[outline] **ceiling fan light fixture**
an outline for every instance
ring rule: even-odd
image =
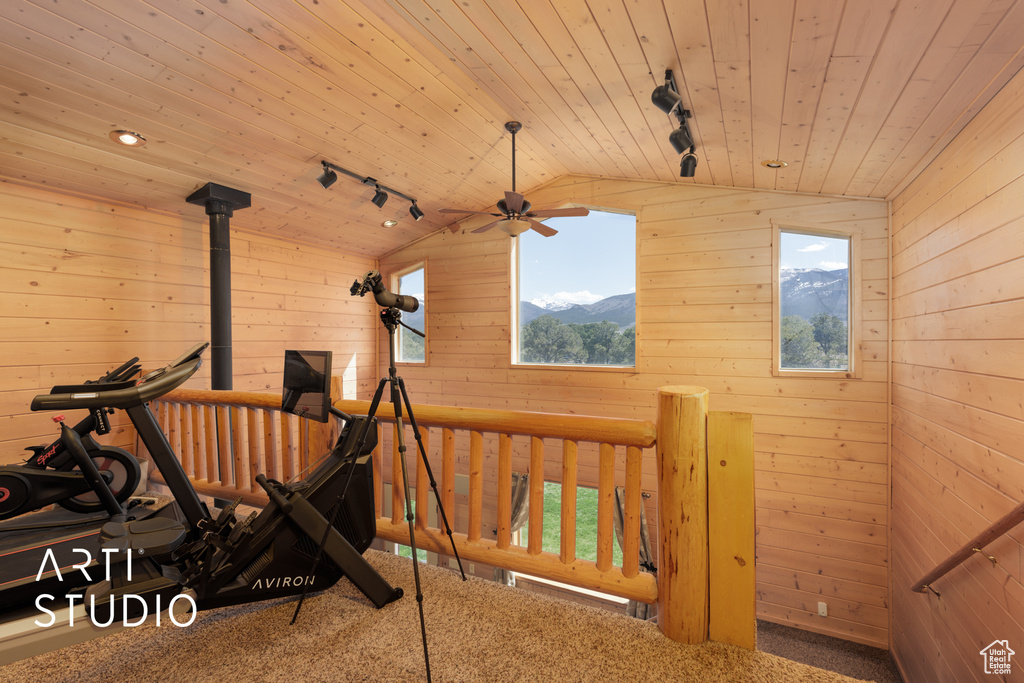
[[[515,237],[531,228],[530,222],[526,220],[512,219],[504,220],[498,222],[496,226],[511,237]]]
[[[371,200],[374,205],[381,209],[388,199],[388,193],[378,187],[375,187],[376,191],[374,196]]]

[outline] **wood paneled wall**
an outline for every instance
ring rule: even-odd
[[[0,183],[0,241],[4,255],[0,271],[0,407],[2,463],[23,461],[25,445],[49,442],[57,435],[48,414],[29,412],[31,398],[57,384],[93,379],[134,355],[151,369],[169,361],[196,342],[209,340],[208,220],[202,207],[188,207],[181,217],[81,199],[8,183]],[[344,397],[361,399],[376,380],[377,318],[372,301],[350,297],[348,289],[354,279],[376,266],[375,260],[245,232],[245,211],[257,211],[259,198],[254,197],[254,208],[237,211],[232,219],[233,363],[235,390],[280,391],[284,348],[328,349],[334,351],[334,374],[344,377]],[[121,425],[104,441],[131,447],[131,433]],[[209,388],[209,360],[189,385],[195,388]]]
[[[381,259],[382,272],[391,272],[426,259],[428,364],[399,367],[413,402],[577,413],[655,419],[657,387],[674,383],[709,387],[712,409],[751,412],[755,417],[758,579],[759,616],[882,647],[888,644],[887,562],[888,208],[885,202],[676,184],[568,177],[528,194],[535,207],[571,202],[593,207],[637,212],[638,364],[636,370],[517,367],[510,365],[510,239],[500,231],[438,233]],[[771,221],[852,230],[861,234],[863,325],[863,376],[856,379],[774,377],[771,372],[772,278]],[[596,461],[580,454],[579,482],[596,485]],[[550,454],[546,477],[559,478],[557,454]],[[829,618],[817,617],[817,602],[828,602]],[[646,468],[644,486],[653,491],[653,468]]]
[[[907,681],[986,681],[980,651],[996,640],[1008,640],[1011,649],[1024,654],[1024,529],[1019,527],[985,550],[999,560],[997,566],[977,555],[934,584],[941,597],[911,593],[909,587],[946,557],[1024,499],[1024,198],[1024,75],[1020,72],[913,183],[892,202],[893,341],[892,490],[892,554],[893,650]],[[1020,653],[1011,661],[1016,677],[1024,668]]]

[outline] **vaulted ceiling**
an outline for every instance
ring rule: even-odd
[[[10,0],[0,3],[0,179],[199,217],[203,212],[184,198],[209,181],[252,193],[252,208],[237,213],[232,225],[367,255],[380,255],[453,222],[441,207],[489,210],[511,185],[511,139],[503,123],[517,119],[517,190],[524,192],[567,174],[886,198],[903,188],[1024,64],[1024,0],[149,0]],[[668,69],[673,70],[694,133],[699,161],[694,179],[679,178],[679,157],[667,140],[676,122],[650,102]],[[381,209],[369,202],[374,190],[344,175],[326,191],[316,181],[324,159],[415,198],[427,215],[417,223],[408,214],[409,203],[393,196]],[[119,147],[107,135],[116,128],[138,131],[149,141],[141,148]],[[778,171],[761,165],[772,158],[789,164]]]

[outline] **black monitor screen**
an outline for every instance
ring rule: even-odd
[[[330,407],[330,386],[332,355],[331,351],[302,351],[286,350],[284,362],[283,395],[282,410],[310,419],[327,423]]]

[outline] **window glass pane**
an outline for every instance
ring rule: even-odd
[[[415,313],[403,312],[401,320],[404,324],[425,333],[425,301],[424,268],[421,267],[398,276],[397,281],[396,294],[410,295],[418,299],[419,305]],[[425,339],[399,325],[397,333],[397,344],[396,357],[398,361],[407,362],[425,362]]]
[[[780,338],[780,369],[849,370],[849,349],[851,344],[849,328],[850,276],[850,238],[781,231],[779,256]]]
[[[557,235],[546,237],[529,230],[518,237],[519,301],[517,361],[523,363],[629,366],[635,365],[636,290],[635,216],[591,210],[589,216],[546,220],[545,224],[557,230]]]

